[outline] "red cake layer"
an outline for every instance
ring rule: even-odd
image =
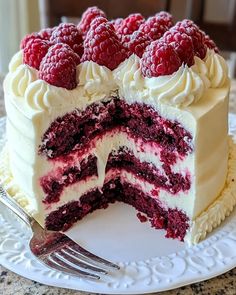
[[[161,160],[163,163],[162,167],[166,175],[162,175],[159,169],[152,164],[153,163],[142,162],[134,156],[134,154],[130,150],[125,147],[121,147],[118,152],[112,153],[109,155],[108,162],[106,168],[106,172],[113,168],[117,168],[132,173],[140,179],[148,182],[155,185],[155,187],[159,189],[163,189],[174,195],[181,191],[185,191],[189,190],[191,185],[190,178],[190,174],[182,175],[178,173],[173,172],[171,166],[176,162],[172,160],[175,158],[170,156],[174,154],[167,154],[165,157],[163,152],[162,155]]]
[[[106,208],[109,203],[113,203],[116,201],[124,202],[131,205],[141,212],[147,215],[153,227],[160,229],[166,229],[166,237],[177,238],[183,240],[189,225],[188,223],[189,219],[184,213],[176,209],[172,209],[164,210],[159,204],[157,199],[151,198],[137,188],[125,182],[121,184],[120,178],[118,178],[110,181],[104,185],[102,189],[95,189],[83,195],[79,201],[74,201],[62,206],[57,210],[49,214],[46,219],[46,228],[52,230],[66,230],[73,225],[76,221],[81,219],[89,213],[100,208]]]
[[[97,158],[91,155],[86,159],[81,161],[80,166],[72,166],[67,168],[62,172],[60,167],[60,172],[55,173],[51,174],[45,176],[40,179],[40,184],[43,190],[46,195],[45,199],[42,201],[45,203],[52,203],[60,201],[60,196],[64,189],[65,188],[77,182],[90,176],[97,175]]]
[[[58,118],[53,122],[44,135],[42,140],[42,144],[39,148],[39,153],[45,155],[49,158],[55,158],[59,156],[68,154],[71,150],[83,148],[86,145],[94,138],[99,135],[103,135],[107,131],[120,128],[135,137],[140,138],[144,141],[152,141],[157,143],[168,152],[176,151],[183,156],[192,151],[192,146],[191,144],[192,138],[191,134],[187,131],[177,122],[173,122],[163,118],[150,106],[136,103],[129,105],[124,100],[116,98],[112,98],[107,102],[101,102],[92,104],[83,111],[76,110],[63,116]]]
[[[174,195],[181,191],[186,191],[190,189],[191,183],[189,174],[184,175],[172,172],[171,166],[168,162],[170,161],[167,154],[167,158],[163,157],[163,170],[165,171],[165,175],[161,174],[160,170],[151,163],[143,162],[136,158],[132,152],[125,147],[122,147],[116,152],[110,154],[108,160],[106,168],[106,172],[114,168],[116,169],[117,173],[114,177],[119,177],[119,171],[124,170],[133,174],[142,181],[144,180],[149,183],[154,184],[156,188],[168,191],[170,194]],[[89,176],[97,175],[97,157],[90,155],[88,159],[81,162],[80,167],[74,166],[65,169],[65,171],[61,171],[61,168],[58,168],[59,172],[55,171],[46,176],[42,177],[40,183],[46,195],[44,203],[48,204],[60,201],[60,196],[65,188],[75,183],[85,179]]]

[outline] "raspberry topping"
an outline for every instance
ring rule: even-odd
[[[65,88],[69,90],[73,89],[77,86],[76,77],[76,60],[78,63],[78,55],[73,51],[69,45],[61,43],[59,43],[52,46],[42,61],[39,70],[39,78],[43,80],[52,85]]]
[[[39,32],[39,36],[43,39],[46,40],[50,40],[51,37],[53,32],[57,27],[52,27],[54,28],[49,28],[43,29]]]
[[[83,40],[82,35],[78,29],[74,24],[70,23],[61,23],[52,33],[50,40],[51,44],[62,43],[68,44],[79,56],[82,56],[83,52]]]
[[[204,37],[204,43],[207,47],[208,48],[213,50],[217,53],[219,53],[219,50],[215,43],[210,37],[210,36],[205,34]]]
[[[31,40],[38,39],[42,39],[42,38],[38,33],[34,32],[35,33],[28,34],[22,39],[20,45],[20,49],[24,49],[29,41]]]
[[[83,61],[90,60],[107,67],[112,70],[116,68],[119,64],[127,58],[127,51],[120,42],[114,30],[114,28],[111,24],[107,22],[108,23],[102,23],[96,27],[92,25],[91,26],[86,36],[84,43],[84,54],[82,58]]]
[[[23,62],[34,68],[38,70],[40,66],[40,64],[43,58],[46,54],[47,53],[50,46],[48,42],[43,40],[39,38],[30,38],[25,44],[25,46],[23,50]]]
[[[168,28],[168,29],[172,27],[173,25],[173,18],[171,14],[167,12],[163,11],[162,11],[160,12],[159,12],[155,15],[159,20],[160,23]]]
[[[156,40],[151,43],[146,49],[142,57],[141,62],[141,69],[143,76],[150,77],[156,77],[164,75],[169,75],[173,73],[178,70],[181,65],[181,61],[177,53],[173,47],[172,46],[165,43],[160,40]]]
[[[162,36],[168,29],[169,28],[162,24],[162,20],[158,17],[156,16],[155,16],[148,18],[144,23],[140,25],[139,30],[143,32],[145,34],[153,41],[158,39],[162,37]]]
[[[137,14],[130,14],[127,18],[123,19],[124,20],[120,22],[119,26],[117,26],[116,33],[122,35],[129,35],[133,33],[134,31],[138,30],[138,29],[143,22],[144,24],[145,19],[144,18],[140,13],[135,13]]]
[[[205,57],[207,49],[206,45],[204,43],[204,35],[202,31],[199,28],[193,21],[186,19],[185,20],[178,22],[173,28],[180,32],[181,33],[185,33],[192,38],[192,39],[194,50],[195,55],[202,59]]]
[[[135,31],[131,36],[129,42],[127,42],[127,45],[126,45],[130,52],[135,54],[141,58],[146,48],[150,43],[151,42],[147,35],[146,35],[141,31]]]
[[[95,6],[91,7],[89,7],[82,15],[81,21],[80,21],[78,25],[78,29],[82,32],[82,34],[86,35],[90,27],[91,22],[96,18],[100,16],[106,18],[106,16],[105,14],[102,10]]]
[[[108,22],[107,18],[100,16],[98,17],[97,17],[91,22],[90,27],[96,28],[98,26],[103,23],[107,23]]]
[[[194,54],[193,43],[191,37],[184,33],[181,33],[173,29],[171,29],[164,34],[162,38],[164,42],[172,46],[176,51],[182,63],[187,64],[190,68],[194,63]]]

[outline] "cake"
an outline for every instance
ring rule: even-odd
[[[127,18],[108,21],[104,12],[93,6],[84,13],[78,26],[64,22],[56,27],[28,35],[21,41],[21,50],[12,58],[4,85],[7,120],[7,142],[1,161],[0,176],[9,192],[42,226],[52,230],[66,230],[83,217],[97,209],[104,208],[117,201],[124,202],[136,208],[138,217],[142,222],[149,220],[153,228],[165,230],[168,237],[195,244],[223,220],[232,210],[236,202],[234,178],[234,169],[229,170],[235,157],[232,151],[235,147],[228,137],[228,107],[229,81],[226,63],[213,41],[190,20],[183,20],[174,25],[170,14],[162,11],[145,20],[141,14],[131,14]]]

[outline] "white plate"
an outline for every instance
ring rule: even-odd
[[[117,202],[105,210],[101,209],[89,215],[81,221],[68,232],[69,236],[76,240],[83,246],[94,253],[117,263],[121,266],[121,270],[97,282],[94,282],[65,275],[59,272],[48,269],[35,259],[31,254],[28,247],[30,232],[13,214],[0,205],[0,264],[18,274],[41,283],[54,286],[90,292],[114,294],[135,294],[156,292],[167,290],[208,279],[228,271],[236,266],[236,209],[222,225],[210,234],[207,239],[197,245],[189,247],[183,243],[175,240],[164,238],[163,230],[153,230],[148,223],[140,223],[136,215],[136,211],[131,207]],[[5,140],[1,140],[5,133],[5,119],[0,119],[0,149]],[[232,132],[236,132],[236,116],[230,113],[230,124]]]

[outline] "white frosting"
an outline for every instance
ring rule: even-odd
[[[12,58],[9,64],[9,72],[13,73],[14,72],[15,72],[18,67],[23,63],[23,51],[21,50],[17,52]]]
[[[85,96],[93,100],[94,102],[94,98],[95,96],[95,100],[102,99],[103,99],[111,94],[111,92],[116,90],[117,89],[117,85],[115,83],[112,72],[111,70],[104,66],[101,66],[96,63],[92,61],[85,61],[79,65],[77,69],[78,75],[78,85],[83,88],[85,92]]]
[[[230,143],[229,145],[230,149],[229,154],[228,169],[228,173],[226,183],[224,188],[218,198],[204,211],[192,222],[189,230],[184,240],[190,244],[195,244],[206,237],[206,234],[210,232],[224,220],[231,212],[236,204],[236,145],[230,137]]]
[[[37,78],[37,71],[32,68],[29,67],[29,66],[22,64],[23,65],[19,65],[14,72],[12,72],[10,79],[11,79],[10,82],[12,92],[17,96],[21,96],[21,97],[25,95],[25,92],[29,84],[36,80]]]
[[[42,80],[37,80],[29,85],[25,93],[25,102],[31,109],[39,111],[48,110],[52,108],[61,108],[64,106],[75,105],[79,95],[81,91],[77,88],[73,90],[69,90],[51,85],[46,82]]]
[[[173,74],[169,76],[162,76],[155,78],[145,78],[146,86],[149,90],[149,95],[156,101],[174,106],[181,107],[185,107],[194,103],[198,101],[202,96],[204,89],[204,85],[202,79],[196,73],[186,66],[181,66],[178,71]]]
[[[140,66],[140,60],[137,56],[133,54],[126,60],[120,64],[118,68],[113,71],[114,77],[116,82],[119,87],[119,91],[121,92],[123,97],[138,95],[138,97],[142,97],[144,99],[148,98],[148,90],[146,89],[144,79],[141,73]]]
[[[223,57],[216,53],[212,50],[208,50],[207,55],[205,58],[205,63],[208,69],[208,75],[211,85],[212,88],[219,88],[224,86],[228,80],[228,68],[226,62]]]
[[[162,103],[178,107],[185,107],[198,101],[202,96],[204,89],[204,84],[200,76],[190,68],[183,65],[174,73],[170,75],[148,78],[141,75],[140,62],[138,56],[132,55],[128,60],[123,62],[114,72],[115,79],[119,87],[121,95],[125,97],[138,97],[144,100],[147,99],[152,100],[157,103]]]
[[[191,68],[192,70],[200,76],[204,84],[205,88],[209,88],[211,84],[208,77],[208,68],[206,64],[203,60],[196,56],[194,58],[194,64]]]

